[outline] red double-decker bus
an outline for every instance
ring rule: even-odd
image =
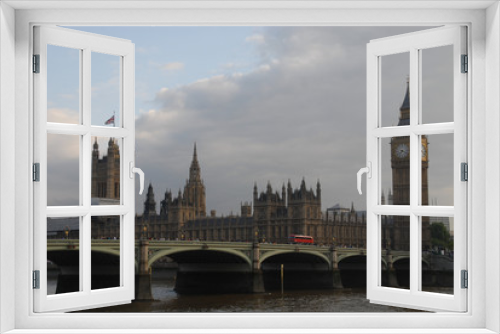
[[[314,240],[313,237],[309,236],[301,235],[295,235],[293,234],[288,237],[288,243],[291,244],[314,244]]]

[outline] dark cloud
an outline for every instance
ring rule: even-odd
[[[289,179],[296,188],[304,176],[308,186],[315,188],[318,178],[322,185],[323,209],[339,202],[344,205],[354,202],[356,208],[365,209],[365,197],[356,194],[355,173],[365,164],[366,148],[366,45],[370,40],[418,30],[410,27],[268,27],[247,38],[247,43],[253,43],[260,56],[259,62],[250,70],[240,73],[237,59],[229,66],[222,66],[224,73],[230,68],[235,72],[228,74],[218,74],[175,88],[158,90],[154,95],[153,108],[138,115],[136,122],[137,165],[146,172],[146,181],[155,185],[156,201],[160,202],[166,188],[175,192],[184,185],[191,159],[194,141],[198,146],[198,154],[207,191],[207,209],[215,209],[220,213],[238,212],[240,201],[251,201],[254,181],[262,191],[269,180],[277,191]],[[445,47],[440,50],[423,50],[423,122],[451,121],[453,93],[450,82],[450,51]],[[78,203],[78,142],[62,141],[60,137],[49,136],[48,196],[53,206]],[[451,135],[429,136],[429,198],[443,205],[452,205],[451,152]],[[384,85],[382,118],[385,125],[397,124],[399,108],[403,100],[408,72],[408,62],[383,60]],[[52,106],[48,113],[61,122],[77,123],[78,113]],[[385,189],[391,186],[391,172],[389,163],[384,165],[381,178]],[[136,82],[139,89],[138,99],[149,99],[148,82]],[[137,212],[142,212],[143,195],[136,197]],[[99,148],[105,150],[108,139],[104,139]],[[137,72],[145,67],[140,63]]]
[[[155,109],[139,116],[136,123],[138,154],[137,166],[141,166],[155,187],[157,203],[163,198],[163,193],[168,187],[174,191],[183,186],[187,177],[194,141],[198,146],[198,154],[207,191],[207,207],[226,214],[238,210],[240,201],[252,201],[252,183],[256,182],[261,190],[269,180],[277,191],[289,178],[296,188],[304,176],[308,186],[315,188],[317,179],[321,179],[324,208],[339,202],[348,206],[352,200],[357,208],[365,208],[365,198],[357,194],[355,180],[356,171],[365,165],[366,140],[366,44],[372,39],[418,30],[414,28],[389,27],[383,28],[357,27],[271,27],[263,30],[262,35],[249,38],[248,42],[254,42],[261,56],[261,63],[252,72],[217,75],[173,89],[164,89],[156,93]],[[402,85],[390,95],[396,107],[391,116],[396,123],[405,88],[406,76],[401,79]],[[138,212],[142,211],[143,196],[137,198]]]

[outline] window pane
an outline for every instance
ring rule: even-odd
[[[57,206],[80,205],[79,196],[79,136],[54,134],[47,134],[47,206]]]
[[[382,269],[382,286],[398,288],[409,289],[410,273],[410,216],[387,216],[381,215],[381,247]]]
[[[381,126],[385,127],[390,126],[400,126],[409,125],[410,119],[410,110],[408,84],[409,66],[409,52],[399,54],[383,56],[381,58]]]
[[[91,287],[93,290],[120,286],[120,265],[121,261],[120,256],[120,236],[121,216],[93,216],[91,219],[91,235],[92,239],[91,252],[91,271],[92,275],[91,280]]]
[[[92,52],[92,67],[91,71],[92,83],[92,97],[91,102],[92,106],[91,117],[91,124],[97,126],[108,126],[117,127],[121,126],[120,120],[121,104],[120,100],[121,96],[120,57],[100,53]]]
[[[381,145],[381,164],[380,168],[381,172],[381,205],[410,205],[410,138],[406,136],[400,137],[384,138],[380,139]]]
[[[454,186],[453,182],[454,178],[453,154],[454,134],[441,134],[439,135],[433,135],[421,136],[422,169],[421,174],[422,196],[421,200],[422,205],[429,205],[454,206]]]
[[[47,218],[47,293],[48,295],[80,291],[80,262],[79,239],[80,222],[81,218],[77,217],[65,217],[61,218]]]
[[[57,46],[47,45],[47,122],[79,124],[80,100],[80,50]]]
[[[454,258],[453,217],[421,217],[422,235],[422,291],[435,292],[449,294],[453,294]]]
[[[121,139],[106,137],[92,137],[93,148],[92,155],[92,184],[91,189],[92,205],[120,205],[120,191],[121,187],[120,176],[120,157]]]
[[[421,50],[422,63],[422,123],[453,122],[453,104],[454,100],[453,89],[453,46],[449,45],[435,48]]]

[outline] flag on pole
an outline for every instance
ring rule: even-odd
[[[104,125],[108,125],[111,124],[115,125],[115,117],[114,115],[104,123],[106,124]]]

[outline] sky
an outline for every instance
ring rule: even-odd
[[[136,49],[136,165],[146,173],[146,182],[153,184],[158,209],[167,188],[175,194],[187,181],[195,141],[206,191],[207,211],[214,209],[220,214],[239,213],[241,202],[252,201],[253,184],[257,184],[260,193],[269,181],[274,190],[281,192],[282,185],[290,180],[294,188],[298,188],[302,179],[315,190],[317,181],[321,181],[323,210],[338,203],[364,210],[367,198],[358,194],[356,188],[356,172],[366,164],[366,45],[370,40],[423,29],[407,27],[70,27],[75,29],[132,40]],[[71,56],[71,50],[54,50],[52,58],[49,48],[49,116],[64,122],[78,122],[78,83],[74,74],[78,69],[78,52]],[[424,50],[423,86],[424,122],[450,121],[450,84],[449,56],[445,50]],[[92,54],[92,125],[101,125],[115,114],[117,125],[119,120],[118,88],[119,66],[115,56]],[[49,179],[49,205],[65,205],[78,199],[78,184],[73,181],[78,157],[70,140],[49,139]],[[409,67],[403,56],[389,56],[382,61],[383,70],[382,117],[384,125],[397,125],[400,107],[404,97]],[[437,137],[429,137],[429,171],[430,197],[442,205],[452,205],[452,190],[448,168],[451,158],[449,151],[450,140]],[[390,188],[390,165],[383,168],[383,188]],[[141,214],[145,195],[136,195],[136,210]],[[98,140],[104,155],[108,137]],[[51,151],[51,141],[58,146]]]

